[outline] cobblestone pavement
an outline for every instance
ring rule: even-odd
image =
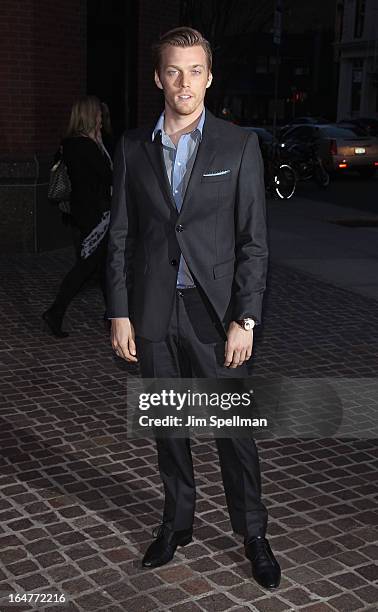
[[[126,440],[125,390],[138,372],[113,356],[103,327],[100,294],[92,282],[71,306],[65,323],[71,334],[67,340],[56,340],[40,328],[40,313],[48,305],[69,262],[67,250],[46,255],[1,257],[0,262],[1,277],[0,416],[0,610],[131,611],[170,610],[179,612],[245,610],[268,612],[299,610],[309,612],[377,610],[378,595],[376,565],[378,547],[376,540],[377,508],[374,501],[377,454],[374,440],[335,439],[301,440],[296,439],[262,440],[259,444],[262,465],[264,498],[270,513],[269,538],[284,571],[280,589],[273,593],[264,592],[251,578],[249,563],[244,559],[241,539],[231,533],[213,440],[195,439],[193,449],[198,495],[194,542],[177,552],[174,562],[153,572],[140,569],[140,558],[161,515],[162,493],[151,440]],[[321,283],[291,270],[276,266],[272,269],[263,331],[256,335],[255,374],[266,376],[375,378],[377,366],[378,312],[375,301]],[[66,593],[66,605],[29,604],[6,605],[9,593]],[[356,416],[364,409],[356,402]]]

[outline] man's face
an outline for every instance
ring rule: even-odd
[[[183,116],[189,116],[203,108],[203,103],[207,87],[211,84],[212,76],[208,69],[207,58],[204,50],[201,46],[185,47],[177,47],[169,45],[163,49],[159,73],[155,72],[155,81],[157,86],[163,90],[166,104],[175,114]]]

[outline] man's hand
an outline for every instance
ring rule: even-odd
[[[232,320],[228,329],[227,336],[227,340],[225,346],[225,360],[224,367],[236,368],[241,365],[251,357],[253,342],[253,330],[244,330],[239,324]]]
[[[136,352],[135,335],[134,329],[129,318],[116,318],[111,320],[111,343],[113,349],[118,356],[129,362],[137,362]]]

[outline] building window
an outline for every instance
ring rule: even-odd
[[[363,60],[358,59],[353,61],[352,76],[351,99],[351,109],[352,113],[357,113],[360,111],[361,97],[362,80],[363,72]]]
[[[309,74],[309,70],[308,66],[297,66],[294,70],[294,74],[300,76],[307,75]]]
[[[280,65],[281,64],[281,60],[280,57],[274,56],[270,56],[268,59],[269,67],[269,71],[270,73],[274,73],[275,72],[277,63]]]
[[[268,68],[269,58],[266,56],[257,56],[256,61],[256,73],[259,74],[264,74],[268,73]]]
[[[366,0],[356,0],[355,20],[354,37],[357,38],[361,38],[363,34],[365,16]]]

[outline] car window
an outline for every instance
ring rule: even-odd
[[[373,118],[360,118],[359,121],[363,124],[369,125],[377,127],[378,125],[378,120]]]
[[[339,126],[345,129],[346,129],[354,131],[359,135],[369,136],[368,127],[363,125],[358,125],[352,124],[349,122],[340,122]]]
[[[273,139],[273,135],[267,130],[263,128],[253,128],[247,127],[246,129],[255,133],[256,133],[259,138],[260,139],[265,142],[269,142]]]
[[[263,130],[259,130],[257,133],[261,138],[262,140],[266,142],[271,142],[269,141],[273,140],[273,135],[269,132],[267,130],[261,129]]]
[[[307,141],[311,139],[313,135],[313,128],[310,126],[302,126],[295,128],[285,135],[285,139],[289,138],[292,139],[302,141]]]
[[[321,128],[323,134],[328,137],[333,138],[347,139],[359,137],[366,137],[366,132],[360,128],[356,127],[350,128],[352,127],[337,127],[331,126],[333,127],[325,127]]]

